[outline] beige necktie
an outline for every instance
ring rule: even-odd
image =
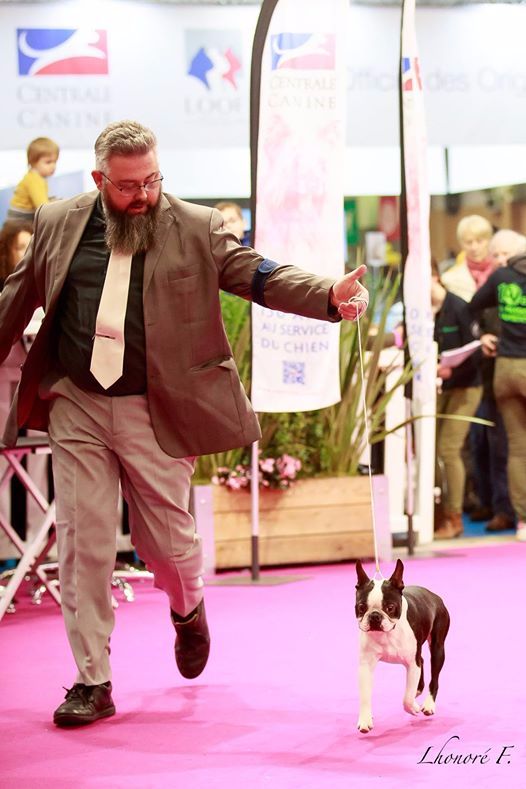
[[[132,256],[112,251],[110,256],[96,320],[95,334],[90,369],[93,375],[105,390],[122,377],[124,352],[124,328],[129,286]]]

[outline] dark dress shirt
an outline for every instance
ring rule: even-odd
[[[58,341],[58,357],[60,368],[81,389],[111,396],[141,394],[146,391],[146,372],[145,341],[142,296],[145,253],[133,255],[131,270],[129,291],[125,321],[125,344],[123,374],[110,388],[104,389],[90,372],[90,366],[97,313],[104,283],[110,253],[105,243],[105,222],[100,195],[95,204],[93,212],[74,255],[62,292],[56,318]]]

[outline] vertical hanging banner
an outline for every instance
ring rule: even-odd
[[[403,274],[403,295],[405,314],[405,326],[409,351],[414,371],[412,386],[412,400],[422,405],[432,397],[436,383],[435,356],[432,352],[433,334],[433,317],[431,307],[430,241],[429,228],[430,201],[427,174],[427,142],[424,103],[415,29],[415,0],[404,0],[402,12],[401,52],[401,129],[402,179],[403,187],[402,204],[407,208],[401,222],[406,237],[402,247],[402,259],[406,252]]]
[[[251,77],[251,139],[253,240],[255,248],[267,257],[284,264],[293,264],[312,273],[339,278],[344,272],[343,166],[345,123],[345,67],[344,36],[348,9],[346,0],[264,0],[255,33]],[[282,412],[313,410],[332,405],[340,399],[339,364],[339,325],[269,310],[254,304],[252,308],[252,332],[253,356],[251,397],[255,411]]]

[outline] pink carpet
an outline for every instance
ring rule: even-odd
[[[356,787],[526,787],[525,682],[524,573],[526,546],[512,543],[445,551],[439,557],[406,559],[405,582],[427,586],[443,596],[453,617],[435,718],[411,717],[402,710],[403,667],[380,664],[375,676],[374,709],[375,729],[367,736],[354,730],[358,712],[356,673],[358,634],[353,612],[355,575],[353,564],[293,570],[307,579],[276,586],[208,586],[206,598],[213,639],[212,656],[203,676],[190,683],[177,674],[172,655],[173,639],[165,598],[147,582],[136,582],[136,602],[120,604],[112,647],[116,716],[83,729],[57,730],[49,719],[75,675],[58,609],[47,599],[40,609],[28,604],[25,592],[19,595],[19,609],[0,623],[1,660],[0,787],[177,787],[183,789],[226,789],[232,787],[287,789],[334,789]],[[422,763],[426,751],[431,762],[451,736],[442,754],[486,754],[484,764]],[[386,577],[395,564],[381,567]],[[496,763],[505,745],[508,753]]]

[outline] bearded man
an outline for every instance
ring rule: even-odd
[[[115,562],[120,486],[128,504],[131,538],[139,555],[153,573],[155,585],[167,593],[175,632],[175,660],[183,677],[196,678],[207,664],[210,642],[203,597],[201,541],[188,510],[191,478],[196,456],[250,444],[260,437],[259,425],[238,376],[221,317],[219,288],[273,309],[325,320],[356,319],[367,307],[367,292],[357,280],[366,271],[363,266],[337,281],[265,259],[224,228],[220,211],[185,202],[162,192],[155,134],[134,120],[111,123],[95,141],[96,168],[92,174],[98,191],[42,206],[35,217],[33,238],[22,262],[6,282],[0,300],[0,363],[21,335],[36,307],[44,306],[45,317],[27,358],[3,439],[12,447],[21,428],[35,428],[49,432],[55,486],[61,603],[68,637],[77,668],[77,678],[53,717],[58,727],[87,724],[116,713],[111,694],[110,638],[114,623],[110,584]]]

